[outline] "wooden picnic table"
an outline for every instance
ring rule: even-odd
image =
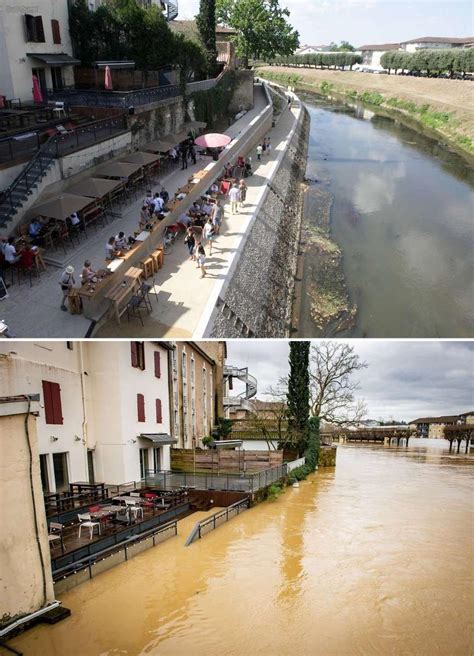
[[[77,481],[69,484],[70,491],[72,495],[77,494],[90,494],[99,499],[99,493],[103,499],[105,497],[105,483],[101,482],[93,483],[85,481]]]
[[[120,318],[126,309],[126,303],[124,303],[139,287],[143,280],[143,270],[136,267],[131,267],[126,272],[121,282],[113,287],[105,296],[112,304],[113,309],[117,323],[120,324]]]

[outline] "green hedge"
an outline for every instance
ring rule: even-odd
[[[304,67],[335,68],[339,68],[343,69],[347,67],[351,69],[356,64],[362,64],[362,56],[349,52],[341,52],[339,53],[318,53],[298,56],[294,55],[286,57],[279,57],[269,61],[270,65],[300,65]]]
[[[437,50],[425,49],[418,50],[417,52],[411,53],[400,51],[389,51],[384,53],[381,58],[381,65],[390,72],[392,71],[403,70],[412,73],[421,72],[425,72],[429,75],[447,73],[451,74],[460,73],[474,72],[474,48],[454,48],[452,49],[441,49]]]

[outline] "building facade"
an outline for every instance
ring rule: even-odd
[[[23,102],[33,101],[32,88],[32,76],[36,76],[44,96],[47,89],[59,90],[74,83],[73,65],[81,63],[72,57],[72,46],[69,31],[68,1],[64,0],[38,0],[34,3],[26,4],[11,2],[5,2],[0,5],[0,94],[9,99],[19,99]]]
[[[410,428],[415,428],[419,437],[433,439],[444,439],[445,436],[444,431],[445,427],[460,424],[469,424],[474,423],[474,411],[470,411],[459,415],[444,416],[436,417],[425,417],[412,420],[409,424]]]
[[[474,37],[461,38],[453,37],[421,37],[400,43],[400,48],[407,52],[415,52],[421,49],[435,49],[458,48],[470,47],[474,46]]]
[[[0,344],[0,396],[33,393],[40,393],[40,411],[37,421],[40,472],[44,491],[54,492],[68,489],[69,483],[77,481],[98,481],[114,484],[141,480],[150,471],[169,469],[170,447],[174,442],[171,434],[169,364],[172,347],[166,343],[144,342],[26,342],[16,343],[14,351],[9,350],[10,343],[6,340]]]
[[[223,414],[222,406],[223,366],[225,355],[225,342],[205,342],[198,344],[194,342],[176,342],[172,355],[172,429],[178,448],[193,448],[202,446],[202,438],[210,435],[217,417]]]

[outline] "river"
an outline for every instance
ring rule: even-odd
[[[343,268],[350,299],[358,308],[355,325],[341,332],[340,336],[371,337],[471,337],[474,331],[474,264],[472,256],[474,244],[474,171],[457,156],[441,148],[437,143],[389,118],[355,106],[349,107],[312,96],[305,99],[311,119],[307,176],[318,181],[310,188],[309,195],[323,188],[331,194],[333,201],[330,217],[331,235],[343,251]],[[303,283],[303,302],[299,334],[303,337],[327,336],[312,324],[310,309],[311,261]]]
[[[353,446],[339,446],[336,469],[320,470],[297,488],[288,488],[277,500],[262,503],[187,548],[183,543],[200,512],[179,522],[179,535],[63,595],[62,602],[72,610],[72,617],[56,625],[38,627],[10,642],[28,656],[129,656],[133,655],[182,656],[306,656],[313,653],[328,656],[360,656],[401,654],[465,656],[474,650],[472,639],[473,573],[472,457],[449,455],[443,442],[411,440],[409,449]]]

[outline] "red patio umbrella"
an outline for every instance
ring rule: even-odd
[[[104,85],[106,90],[112,90],[113,88],[111,73],[110,67],[107,65],[105,68],[105,80]]]
[[[32,78],[33,87],[32,89],[33,99],[35,103],[43,103],[43,98],[41,90],[38,79],[36,75],[33,75]]]
[[[210,133],[197,137],[194,143],[200,147],[209,148],[217,148],[224,147],[230,143],[232,139],[228,136],[224,134],[214,133]]]

